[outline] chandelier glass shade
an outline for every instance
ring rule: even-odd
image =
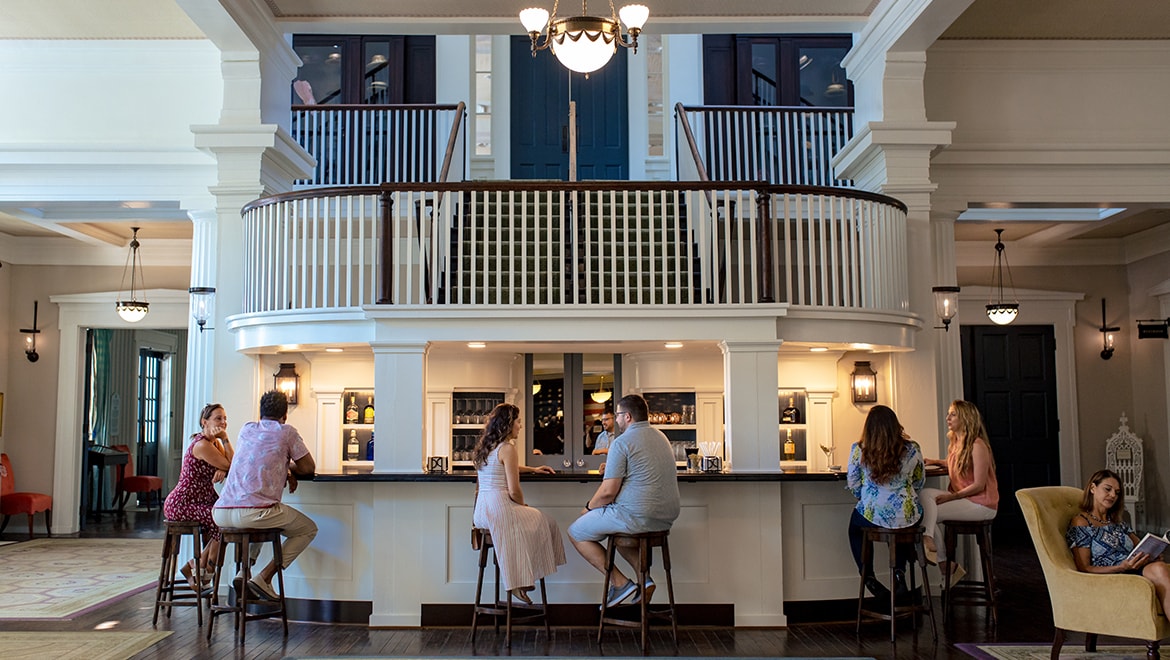
[[[612,391],[606,391],[604,387],[604,376],[603,376],[598,390],[590,394],[590,398],[596,403],[602,404],[608,402],[612,397]]]
[[[140,244],[137,238],[138,227],[132,227],[133,236],[129,245],[130,251],[127,256],[127,261],[119,291],[123,290],[128,273],[130,278],[130,286],[127,301],[126,296],[119,295],[115,305],[118,315],[127,322],[134,323],[142,320],[149,313],[149,304],[145,299],[145,290],[139,253]],[[144,300],[137,300],[140,294]]]
[[[995,325],[1008,325],[1015,320],[1019,312],[1019,302],[1015,299],[1014,284],[1011,277],[1010,267],[1007,262],[1002,236],[1003,229],[996,229],[997,239],[995,246],[996,253],[993,266],[992,281],[992,297],[986,307],[987,316]],[[1004,270],[1007,270],[1008,285],[1012,292],[1011,301],[1005,300],[1004,289]]]
[[[618,45],[637,51],[637,38],[649,15],[649,9],[643,5],[628,5],[615,12],[612,0],[609,3],[611,17],[600,17],[588,15],[586,2],[582,1],[582,15],[565,18],[557,18],[559,0],[554,5],[552,14],[542,8],[526,8],[520,12],[520,19],[532,42],[531,52],[534,58],[539,50],[550,48],[562,65],[573,71],[586,74],[600,69],[606,65],[616,51]],[[624,23],[628,34],[624,38],[621,30]],[[545,40],[540,41],[542,33]]]

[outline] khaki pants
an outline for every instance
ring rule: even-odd
[[[212,515],[216,524],[222,528],[283,528],[281,533],[286,539],[281,546],[283,558],[282,567],[287,568],[308,546],[315,537],[318,529],[315,523],[305,515],[292,507],[279,503],[267,508],[213,508]],[[250,560],[254,563],[262,548],[262,544],[250,545]]]

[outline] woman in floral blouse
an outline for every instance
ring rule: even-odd
[[[874,576],[872,565],[861,566],[862,528],[871,527],[898,529],[917,525],[923,515],[918,495],[925,482],[925,469],[923,455],[919,445],[908,437],[893,410],[886,406],[878,405],[871,409],[866,419],[861,439],[851,447],[847,476],[847,487],[858,500],[849,524],[849,539],[852,552],[859,569],[865,577],[866,586],[873,595],[888,598],[888,592]],[[904,570],[912,555],[912,548],[898,548],[896,575],[899,587],[904,584]]]
[[[1145,553],[1129,556],[1139,539],[1130,526],[1120,518],[1124,506],[1124,495],[1119,476],[1111,470],[1099,470],[1091,476],[1085,488],[1079,513],[1073,517],[1066,535],[1077,569],[1082,572],[1107,574],[1126,573],[1141,575],[1152,582],[1165,612],[1170,612],[1170,565]]]

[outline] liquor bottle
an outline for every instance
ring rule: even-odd
[[[795,460],[795,454],[796,450],[791,431],[786,431],[786,439],[783,446],[783,453],[786,461],[791,461]]]
[[[375,410],[372,404],[372,397],[368,397],[366,406],[363,409],[363,424],[374,424]]]
[[[346,446],[346,461],[353,461],[358,460],[360,445],[357,436],[356,430],[351,429],[349,437]]]
[[[359,412],[355,402],[355,396],[351,394],[349,403],[346,408],[345,415],[345,424],[356,424],[359,420]]]
[[[799,409],[794,406],[794,397],[789,397],[788,406],[781,411],[780,422],[786,424],[797,424],[801,423],[801,413]]]
[[[371,431],[370,439],[367,441],[365,451],[365,459],[369,461],[374,460],[374,433]]]

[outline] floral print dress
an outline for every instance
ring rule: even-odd
[[[1134,545],[1130,535],[1134,533],[1131,527],[1123,521],[1100,526],[1089,525],[1081,526],[1071,525],[1065,535],[1070,548],[1090,548],[1091,565],[1108,567],[1121,564],[1133,549]]]
[[[869,522],[888,529],[899,529],[915,524],[921,519],[922,511],[918,495],[925,483],[925,469],[923,456],[919,444],[911,440],[906,442],[899,471],[886,484],[873,481],[868,471],[861,463],[861,448],[859,443],[854,443],[851,448],[847,477],[847,487],[859,501],[855,509]]]
[[[172,521],[197,521],[201,523],[205,540],[217,540],[221,538],[219,529],[212,518],[211,511],[218,498],[212,482],[216,468],[193,454],[193,449],[197,443],[207,440],[202,434],[197,434],[184,453],[179,481],[166,498],[163,509],[166,519]]]

